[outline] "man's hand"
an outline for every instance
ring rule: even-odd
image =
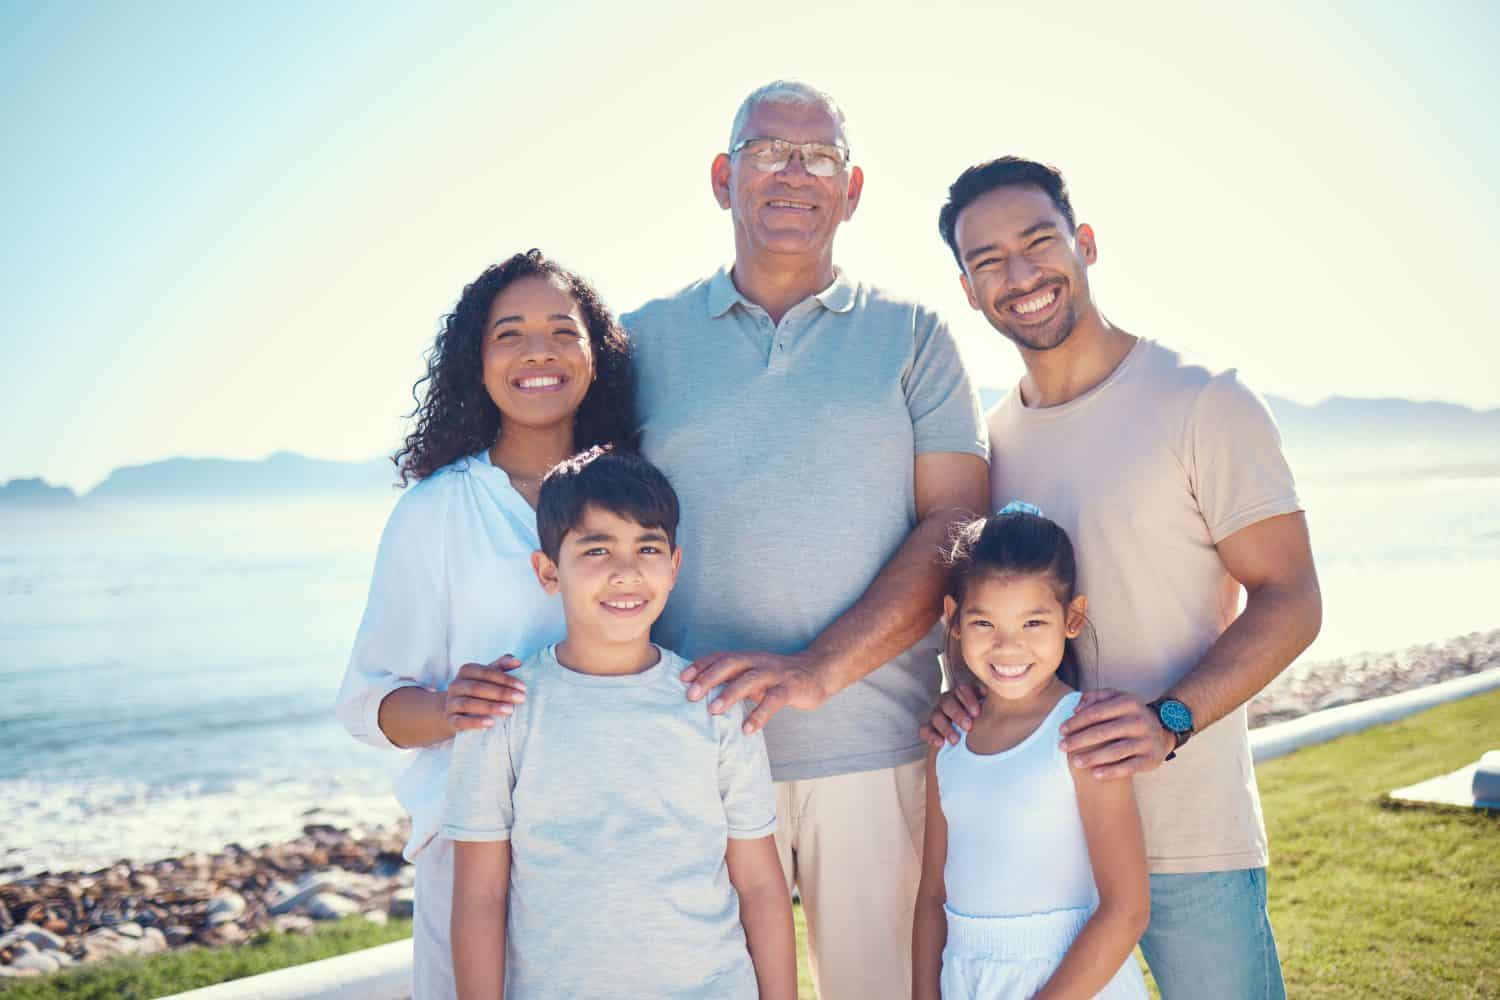
[[[1115,779],[1153,770],[1162,764],[1168,754],[1175,749],[1176,739],[1161,724],[1155,712],[1135,696],[1118,690],[1101,689],[1084,693],[1074,714],[1060,725],[1061,749],[1068,754],[1073,768],[1092,768],[1092,777],[1100,779]]]
[[[815,659],[806,652],[785,656],[764,652],[720,652],[707,655],[693,662],[680,676],[688,686],[686,694],[689,700],[697,701],[722,683],[727,685],[708,707],[711,714],[721,714],[741,700],[758,702],[756,709],[747,716],[743,728],[747,735],[759,731],[778,711],[788,706],[809,711],[818,707],[829,697],[818,675]]]
[[[462,666],[447,690],[444,703],[444,715],[449,726],[455,731],[493,727],[495,716],[508,716],[514,711],[513,705],[525,701],[525,682],[507,673],[521,665],[519,660],[507,653],[489,664],[468,663]]]
[[[929,723],[919,729],[919,736],[934,749],[940,749],[945,743],[957,744],[961,738],[961,730],[965,732],[972,728],[973,721],[979,717],[981,706],[981,695],[976,685],[960,683],[942,695],[938,704],[933,710]]]

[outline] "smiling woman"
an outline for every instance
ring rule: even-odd
[[[635,446],[629,341],[591,284],[534,249],[487,269],[466,288],[429,352],[427,373],[413,388],[418,397],[417,425],[395,457],[403,483],[423,479],[456,459],[496,445],[504,435],[504,422],[535,426],[537,417],[521,388],[494,384],[492,372],[503,366],[502,359],[539,360],[531,334],[552,324],[560,347],[569,340],[591,355],[593,389],[580,399],[574,392],[564,394],[572,403],[572,447],[558,457],[595,445]],[[517,313],[550,302],[557,309],[528,317]],[[498,309],[502,295],[516,304],[515,309]],[[549,296],[540,288],[550,288],[558,294]],[[506,412],[504,404],[517,404]]]
[[[403,483],[416,482],[393,510],[381,540],[368,599],[338,701],[339,718],[354,737],[378,747],[415,749],[396,781],[397,796],[413,820],[405,854],[417,864],[413,995],[421,1000],[447,1000],[455,995],[449,940],[453,844],[436,837],[453,738],[458,730],[489,727],[523,698],[524,685],[501,670],[504,653],[527,657],[563,636],[562,601],[538,585],[530,555],[541,547],[534,508],[544,473],[575,451],[602,444],[633,451],[636,435],[628,339],[589,283],[533,250],[485,270],[464,292],[433,344],[425,377],[417,382],[417,426],[395,457]]]

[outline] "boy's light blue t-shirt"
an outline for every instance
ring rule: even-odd
[[[725,859],[728,838],[762,838],[775,830],[775,803],[763,737],[743,735],[741,709],[712,717],[703,703],[686,701],[680,675],[688,663],[665,649],[658,664],[642,673],[623,676],[590,676],[563,668],[549,646],[516,671],[527,683],[527,700],[490,729],[463,732],[455,739],[441,835],[457,841],[511,841],[506,979],[508,997],[622,998],[626,997],[755,998],[759,993]]]

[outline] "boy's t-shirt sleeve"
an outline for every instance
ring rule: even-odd
[[[514,815],[512,795],[515,783],[515,769],[509,746],[510,717],[498,718],[493,728],[462,731],[455,737],[442,816],[441,836],[451,840],[468,842],[509,840]]]
[[[718,784],[727,822],[728,836],[733,839],[755,839],[772,834],[776,828],[775,798],[763,733],[746,736],[742,729],[745,718],[744,704],[739,703],[717,718],[719,741]]]

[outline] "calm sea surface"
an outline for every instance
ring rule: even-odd
[[[306,823],[374,824],[400,815],[389,791],[390,756],[353,742],[332,717],[332,704],[365,596],[375,546],[390,502],[360,504],[245,507],[149,513],[103,513],[49,518],[0,516],[0,869],[95,867],[123,858],[138,860],[292,836]],[[1500,479],[1471,479],[1304,486],[1325,594],[1325,630],[1308,657],[1318,659],[1397,647],[1500,626],[1492,595],[1500,592]]]

